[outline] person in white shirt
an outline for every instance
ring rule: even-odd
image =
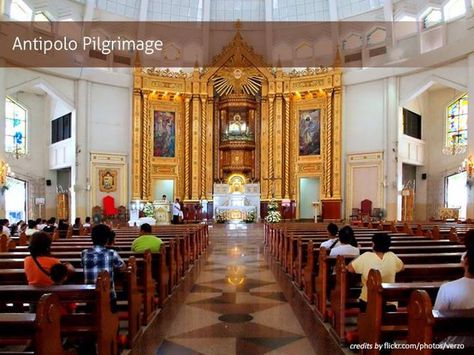
[[[464,272],[464,277],[444,284],[439,289],[433,309],[442,311],[449,310],[457,310],[470,309],[474,308],[474,248],[470,248],[466,253],[466,255],[463,260]]]
[[[334,247],[339,244],[339,241],[337,236],[338,232],[338,228],[336,224],[332,223],[328,223],[327,230],[329,238],[328,240],[321,243],[320,248],[327,248],[325,249],[330,250]]]
[[[28,227],[25,231],[25,235],[29,238],[30,237],[36,232],[38,231],[37,226],[37,225],[36,221],[32,220],[28,220]]]
[[[367,304],[367,280],[369,272],[372,268],[380,271],[383,282],[391,283],[395,282],[395,274],[403,270],[404,266],[403,262],[392,252],[389,251],[391,243],[391,237],[387,234],[375,234],[372,238],[373,248],[373,252],[367,252],[361,255],[351,262],[347,267],[349,272],[361,274],[362,290],[359,299],[359,305],[361,312],[365,312]]]
[[[9,226],[9,220],[7,219],[2,219],[1,222],[2,230],[1,234],[3,234],[10,238],[11,234],[11,232]]]
[[[90,228],[91,226],[91,222],[90,224],[91,219],[88,215],[85,220],[85,223],[83,224],[83,228]]]
[[[344,255],[351,256],[360,256],[360,250],[356,247],[350,244],[355,242],[356,243],[353,229],[349,226],[344,226],[339,232],[339,244],[333,247],[330,251],[330,256]]]
[[[173,204],[173,216],[172,223],[174,224],[178,224],[179,222],[179,217],[183,215],[182,214],[180,202],[179,198],[176,198],[175,202]]]

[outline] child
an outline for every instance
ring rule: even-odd
[[[66,282],[69,275],[69,269],[65,264],[61,263],[57,263],[51,267],[50,272],[50,277],[52,281],[53,281],[55,285],[61,285]],[[77,303],[69,302],[61,305],[61,315],[65,315],[69,314],[74,313],[77,307]]]

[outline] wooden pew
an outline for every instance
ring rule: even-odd
[[[358,310],[358,304],[356,300],[360,293],[360,289],[361,275],[349,273],[346,268],[346,262],[344,256],[338,256],[336,263],[336,281],[335,288],[332,290],[330,298],[331,302],[331,318],[335,335],[344,344],[346,331],[345,324],[347,306],[352,304],[354,301],[353,308]],[[404,271],[397,274],[397,282],[429,281],[450,280],[462,276],[464,271],[461,263],[450,263],[448,264],[405,265]]]
[[[111,312],[110,297],[110,280],[107,272],[104,271],[99,274],[96,285],[59,285],[48,287],[38,287],[23,285],[8,285],[0,286],[0,301],[2,304],[14,302],[32,303],[36,303],[43,294],[54,292],[59,298],[61,302],[71,302],[84,303],[93,305],[93,309],[92,313],[74,313],[61,316],[61,325],[60,330],[62,336],[86,336],[94,335],[97,345],[97,349],[98,355],[114,355],[118,354],[117,335],[119,324],[118,315]]]
[[[63,350],[60,331],[60,305],[58,295],[48,293],[41,296],[36,307],[36,314],[26,313],[0,313],[0,345],[4,342],[10,343],[12,338],[26,345],[33,339],[34,353],[38,355],[63,355],[70,353]],[[0,354],[5,353],[0,350]]]
[[[411,295],[408,307],[408,329],[407,344],[435,344],[447,336],[468,336],[472,337],[474,333],[474,309],[467,310],[447,311],[437,311],[432,309],[432,304],[430,295],[424,290],[414,290]],[[402,350],[404,354],[413,355],[415,354],[430,355],[435,351],[426,347],[421,348],[413,348]],[[455,353],[460,353],[459,349],[453,348],[445,348],[446,351],[451,350]],[[472,354],[472,350],[465,349],[464,354],[469,350]],[[395,354],[401,354],[402,351],[396,351]]]
[[[367,283],[368,290],[367,309],[365,313],[360,313],[358,317],[358,325],[359,343],[372,344],[372,348],[366,352],[373,355],[381,353],[374,345],[384,343],[386,336],[401,338],[405,337],[408,330],[408,316],[406,311],[388,312],[383,307],[389,302],[398,302],[407,306],[411,292],[417,289],[422,289],[429,294],[433,300],[444,281],[432,282],[385,283],[382,283],[382,278],[379,271],[374,269],[369,272]],[[450,280],[449,275],[444,274],[439,276],[441,279]]]

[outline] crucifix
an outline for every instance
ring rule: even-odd
[[[278,177],[277,178],[273,176],[272,177],[262,178],[262,180],[267,180],[271,184],[272,198],[273,200],[275,193],[275,188],[274,181],[277,180],[282,180],[282,178]]]

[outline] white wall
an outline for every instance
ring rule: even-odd
[[[115,152],[128,153],[130,149],[131,136],[130,132],[131,122],[131,98],[130,89],[97,84],[92,84],[90,97],[91,99],[90,107],[89,130],[90,135],[89,142],[89,151],[108,152]]]
[[[379,151],[384,150],[385,144],[384,137],[385,133],[384,122],[384,116],[385,112],[384,107],[384,84],[382,79],[376,81],[360,84],[351,85],[344,87],[343,129],[343,134],[344,150],[345,154]]]

